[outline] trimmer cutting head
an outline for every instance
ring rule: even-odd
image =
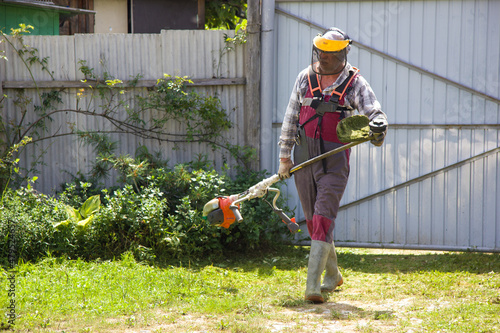
[[[369,118],[364,115],[354,115],[343,119],[337,126],[337,136],[340,141],[346,143],[353,142],[366,141],[370,139],[370,133]]]

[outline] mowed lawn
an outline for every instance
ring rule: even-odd
[[[288,246],[278,251],[263,253],[235,254],[215,259],[164,259],[159,264],[137,263],[129,253],[113,261],[89,262],[59,258],[47,258],[37,263],[20,263],[15,270],[15,298],[10,291],[12,271],[2,271],[0,302],[3,311],[2,328],[7,329],[9,306],[14,301],[16,315],[14,331],[19,332],[471,332],[500,332],[500,255],[483,253],[438,252],[378,249],[337,248],[339,261],[345,284],[339,290],[328,296],[326,304],[314,305],[303,301],[309,248]]]

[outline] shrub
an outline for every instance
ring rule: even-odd
[[[160,191],[153,186],[142,188],[141,192],[135,192],[131,185],[127,185],[111,194],[104,190],[104,206],[96,213],[92,222],[78,239],[79,256],[89,259],[104,258],[112,258],[130,250],[137,251],[144,248],[146,253],[157,246],[165,228],[164,221],[164,212],[166,208],[166,201]]]
[[[54,232],[53,223],[62,220],[66,218],[64,206],[56,200],[45,195],[38,193],[30,188],[22,188],[15,191],[11,189],[7,188],[4,194],[3,203],[0,207],[0,245],[2,256],[2,264],[6,264],[9,247],[15,240],[15,251],[17,257],[26,260],[35,260],[46,255],[48,251],[63,248],[71,247],[71,238],[68,234],[57,237]]]
[[[223,244],[231,249],[248,251],[259,248],[263,249],[278,246],[282,244],[283,240],[291,237],[289,230],[278,215],[274,213],[270,205],[261,199],[253,199],[242,203],[240,211],[244,220],[240,223],[236,223],[231,226],[230,233],[223,235]],[[237,175],[234,179],[230,179],[226,185],[226,192],[232,194],[241,193],[270,175],[263,171],[254,171],[246,169],[238,169]],[[284,197],[280,196],[277,201],[277,206],[290,216],[290,208],[286,205],[286,201]],[[268,200],[265,196],[264,199],[271,203],[274,197],[271,193]],[[272,186],[280,188],[280,182]]]
[[[245,221],[234,224],[228,229],[211,226],[208,221],[202,218],[203,205],[215,196],[241,193],[264,178],[264,173],[240,169],[234,179],[211,170],[193,169],[188,165],[178,165],[170,170],[165,167],[149,170],[137,186],[126,184],[115,191],[101,190],[100,203],[95,195],[96,189],[88,182],[71,183],[66,185],[63,192],[56,198],[37,193],[29,188],[22,188],[16,191],[7,189],[0,211],[0,233],[5,236],[0,239],[3,264],[6,264],[9,242],[9,225],[16,224],[17,256],[24,260],[36,260],[49,254],[73,259],[80,258],[90,260],[115,258],[128,251],[132,251],[138,260],[152,261],[156,260],[167,261],[173,258],[188,257],[203,257],[222,254],[227,249],[242,251],[255,250],[280,244],[284,235],[289,234],[287,228],[264,201],[257,199],[245,202],[240,209]],[[90,201],[93,209],[79,217],[66,212],[85,212]],[[282,197],[277,205],[284,203]]]

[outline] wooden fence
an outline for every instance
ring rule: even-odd
[[[255,71],[247,59],[246,45],[227,45],[224,37],[235,33],[230,31],[167,30],[159,34],[86,34],[71,36],[24,36],[24,41],[40,60],[46,59],[46,71],[37,63],[27,66],[8,42],[0,43],[0,54],[8,59],[0,59],[0,94],[9,96],[3,102],[2,118],[5,123],[33,120],[36,112],[33,106],[40,105],[39,94],[64,89],[61,102],[57,108],[61,110],[74,109],[88,102],[90,109],[100,110],[101,101],[86,99],[85,95],[80,97],[77,105],[77,94],[90,84],[82,81],[85,77],[79,68],[84,64],[100,78],[108,77],[128,81],[140,76],[135,85],[126,89],[122,99],[144,94],[165,74],[176,76],[188,76],[194,82],[189,89],[195,89],[198,93],[218,97],[234,127],[222,134],[231,144],[252,147],[258,151],[258,125],[259,118],[257,85],[255,80],[248,82],[246,75],[248,68]],[[66,135],[74,127],[89,130],[108,130],[110,125],[93,117],[78,115],[69,111],[55,114],[46,131],[58,137],[28,145],[21,155],[20,166],[26,169],[36,168],[38,179],[34,187],[41,192],[50,193],[79,172],[86,173],[96,156],[91,147],[82,144],[76,136]],[[178,144],[144,139],[131,135],[112,135],[111,139],[119,141],[118,153],[134,156],[136,148],[143,145],[151,152],[160,152],[163,158],[168,160],[170,165],[187,162],[205,154],[219,168],[224,161],[232,167],[235,163],[226,150],[212,150],[209,145],[201,143]],[[20,92],[31,102],[23,108],[15,99]],[[178,125],[172,122],[162,130],[167,133],[176,132]],[[114,177],[105,184],[115,183]]]

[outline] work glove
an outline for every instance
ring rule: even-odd
[[[370,131],[370,135],[376,136],[375,137],[371,142],[374,146],[380,147],[383,143],[387,132],[388,124],[388,123],[385,117],[381,115],[377,116],[369,122]]]
[[[293,166],[293,163],[290,158],[286,159],[280,159],[280,163],[278,173],[279,177],[281,180],[285,179],[290,178],[290,170]]]

